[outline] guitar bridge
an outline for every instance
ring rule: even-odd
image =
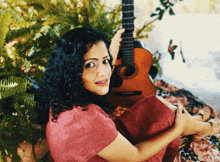
[[[112,95],[117,96],[131,96],[140,95],[143,93],[140,91],[125,91],[121,92],[116,92]]]

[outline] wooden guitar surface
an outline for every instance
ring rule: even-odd
[[[107,99],[112,106],[115,107],[119,106],[128,108],[140,100],[151,95],[156,94],[156,90],[151,80],[148,75],[152,62],[152,56],[150,52],[145,49],[141,48],[134,48],[134,62],[137,67],[138,67],[136,76],[132,77],[134,78],[124,79],[122,81],[122,85],[119,87],[114,87],[111,89],[111,93],[107,96]],[[122,61],[121,59],[118,59],[116,63],[116,67],[121,65]],[[132,94],[136,92],[141,92],[141,94]],[[118,68],[114,69],[117,70],[117,69]]]

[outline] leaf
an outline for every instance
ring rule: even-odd
[[[174,50],[179,46],[175,45],[173,46],[173,50]]]
[[[174,13],[172,8],[170,6],[169,11],[169,15],[175,15],[175,13]]]
[[[34,96],[35,96],[32,92],[31,94],[29,93],[22,93],[21,95],[20,93],[18,97],[19,99],[23,104],[28,106],[29,107],[34,107],[36,105],[36,101],[34,101]]]
[[[25,58],[23,60],[22,58],[23,65],[26,67],[24,68],[29,70],[31,68],[31,64],[30,61],[29,61]]]
[[[8,31],[8,27],[10,23],[11,19],[11,15],[9,11],[5,11],[1,17],[0,18],[0,48],[2,48],[5,42],[6,35]]]
[[[169,54],[171,54],[171,59],[174,60],[175,53],[173,52]]]
[[[164,14],[164,10],[161,10],[159,13],[158,21],[159,20],[161,20]]]
[[[168,3],[171,5],[169,6],[174,6],[174,3],[170,3],[172,2]]]
[[[2,98],[6,98],[10,96],[12,96],[16,94],[26,92],[27,89],[27,85],[31,83],[26,79],[25,79],[18,77],[10,76],[12,77],[2,79],[0,82],[0,99]]]
[[[159,14],[153,13],[151,13],[150,17],[153,17],[158,15]]]
[[[170,43],[171,46],[172,43],[172,38],[169,43]]]
[[[163,2],[163,6],[165,9],[169,8],[170,5],[169,2],[165,2],[164,4]]]
[[[156,11],[161,11],[162,10],[159,6],[158,8],[157,6]]]

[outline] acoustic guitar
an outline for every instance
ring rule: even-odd
[[[108,96],[107,94],[107,99],[113,107],[119,106],[126,107],[130,107],[139,100],[156,93],[156,90],[151,80],[148,75],[150,69],[152,64],[152,54],[147,50],[142,47],[140,42],[134,40],[133,36],[134,26],[134,5],[133,0],[122,0],[122,26],[125,30],[122,36],[121,49],[120,48],[121,58],[117,59],[116,63],[116,67],[113,73],[111,81],[112,83],[112,87]]]

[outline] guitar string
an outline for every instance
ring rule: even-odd
[[[133,42],[134,40],[132,34],[134,32],[129,32],[131,33],[124,33],[123,35],[122,48],[123,56],[124,54],[123,60],[125,65],[129,65],[133,66],[134,62],[133,61],[134,56],[133,51],[134,47]],[[132,4],[128,4],[124,3],[122,5],[122,25],[125,30],[129,31],[133,31],[134,29],[133,24],[134,16],[131,14],[129,13],[133,13],[134,9],[134,5],[132,1]],[[125,36],[126,35],[128,36]]]

